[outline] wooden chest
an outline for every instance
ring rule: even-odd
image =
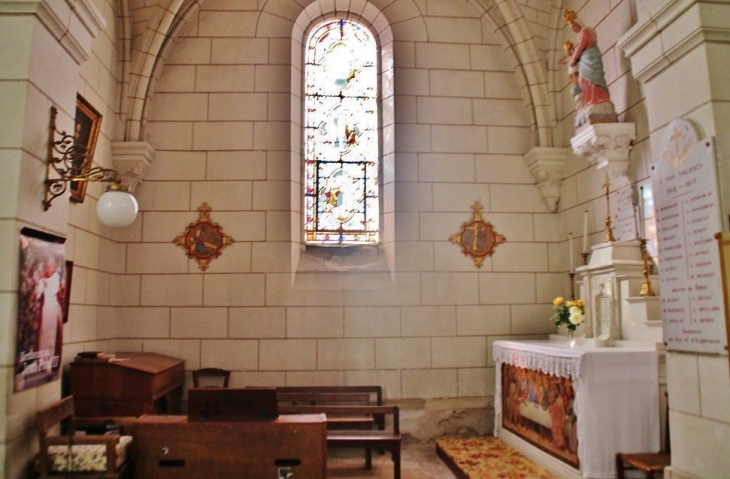
[[[70,365],[71,392],[74,397],[76,415],[81,417],[100,416],[139,416],[145,414],[179,414],[181,397],[184,384],[184,360],[153,353],[115,353],[114,359],[104,359],[77,357]]]

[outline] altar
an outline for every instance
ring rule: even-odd
[[[616,477],[615,453],[658,451],[660,447],[658,352],[651,347],[569,347],[566,341],[496,341],[493,346],[493,357],[496,364],[495,419],[495,435],[561,477],[570,478],[600,479]]]

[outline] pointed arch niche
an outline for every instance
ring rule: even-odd
[[[392,31],[386,18],[375,6],[363,0],[350,2],[348,10],[338,10],[335,0],[312,2],[297,18],[292,32],[291,87],[291,244],[292,272],[319,271],[340,271],[353,270],[394,271],[394,159],[395,141],[393,39]],[[305,245],[304,220],[304,147],[305,143],[304,122],[303,80],[306,42],[312,28],[329,19],[350,19],[368,29],[375,39],[378,49],[378,90],[377,100],[379,113],[377,131],[379,139],[379,226],[380,242],[376,245],[362,245],[341,247]]]

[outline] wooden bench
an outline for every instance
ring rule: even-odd
[[[277,389],[277,398],[280,408],[283,406],[303,406],[307,405],[314,406],[368,406],[373,405],[370,401],[370,394],[366,393],[321,393],[299,392],[279,392]],[[375,426],[382,430],[384,427],[384,418],[381,414],[377,418],[372,415],[331,415],[327,417],[328,426],[334,429],[348,428],[365,429],[371,429]]]
[[[327,426],[324,414],[290,416],[282,415],[273,420],[229,421],[191,421],[185,416],[168,416],[146,415],[135,420],[134,439],[139,452],[135,460],[134,479],[273,479],[279,477],[288,477],[284,472],[293,472],[293,478],[326,479],[327,446],[326,439]],[[215,389],[219,392],[232,390]]]
[[[306,414],[323,413],[328,416],[363,416],[382,417],[385,424],[385,415],[393,415],[392,430],[379,429],[375,430],[349,429],[327,429],[327,446],[335,448],[364,448],[366,452],[366,469],[372,469],[372,448],[381,448],[390,452],[394,465],[394,479],[400,479],[401,475],[400,458],[402,436],[399,427],[399,410],[398,406],[377,405],[373,406],[340,406],[318,405],[283,405],[279,407],[279,412],[283,414]]]
[[[328,406],[360,406],[383,405],[383,396],[381,386],[373,386],[366,385],[362,386],[292,386],[276,387],[279,403],[285,405],[302,405],[306,404]],[[385,417],[381,415],[332,415],[328,416],[328,423],[335,428],[350,427],[359,428],[371,428],[374,424],[378,430],[385,430]]]
[[[128,478],[131,474],[132,455],[130,431],[134,417],[75,418],[73,396],[69,396],[38,412],[37,417],[37,425],[39,437],[39,449],[37,465],[38,477],[42,479],[57,477],[68,479],[78,478],[97,479],[111,479]],[[90,433],[77,436],[76,432],[86,428]],[[59,426],[66,426],[62,433],[56,432]],[[120,434],[112,434],[103,431],[114,431]]]
[[[383,396],[381,386],[369,385],[363,385],[361,386],[281,386],[276,388],[278,393],[316,393],[320,394],[327,393],[338,394],[342,395],[359,393],[371,395],[371,403],[373,394],[375,397],[375,405],[383,405]]]

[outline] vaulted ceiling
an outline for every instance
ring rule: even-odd
[[[536,146],[551,147],[556,141],[553,130],[556,119],[554,95],[554,70],[550,66],[556,64],[556,45],[561,43],[561,11],[565,0],[465,0],[503,40],[505,49],[514,68],[536,131]],[[120,113],[125,123],[125,141],[143,140],[148,100],[153,93],[153,80],[164,65],[164,59],[180,33],[203,5],[214,0],[118,0],[120,5],[120,42],[122,46],[123,86],[121,92]],[[310,0],[259,0],[259,11],[263,14],[267,12],[287,18],[293,22]],[[429,3],[423,0],[370,0],[382,11],[400,2],[417,14],[426,15]],[[353,4],[364,0],[352,0]]]

